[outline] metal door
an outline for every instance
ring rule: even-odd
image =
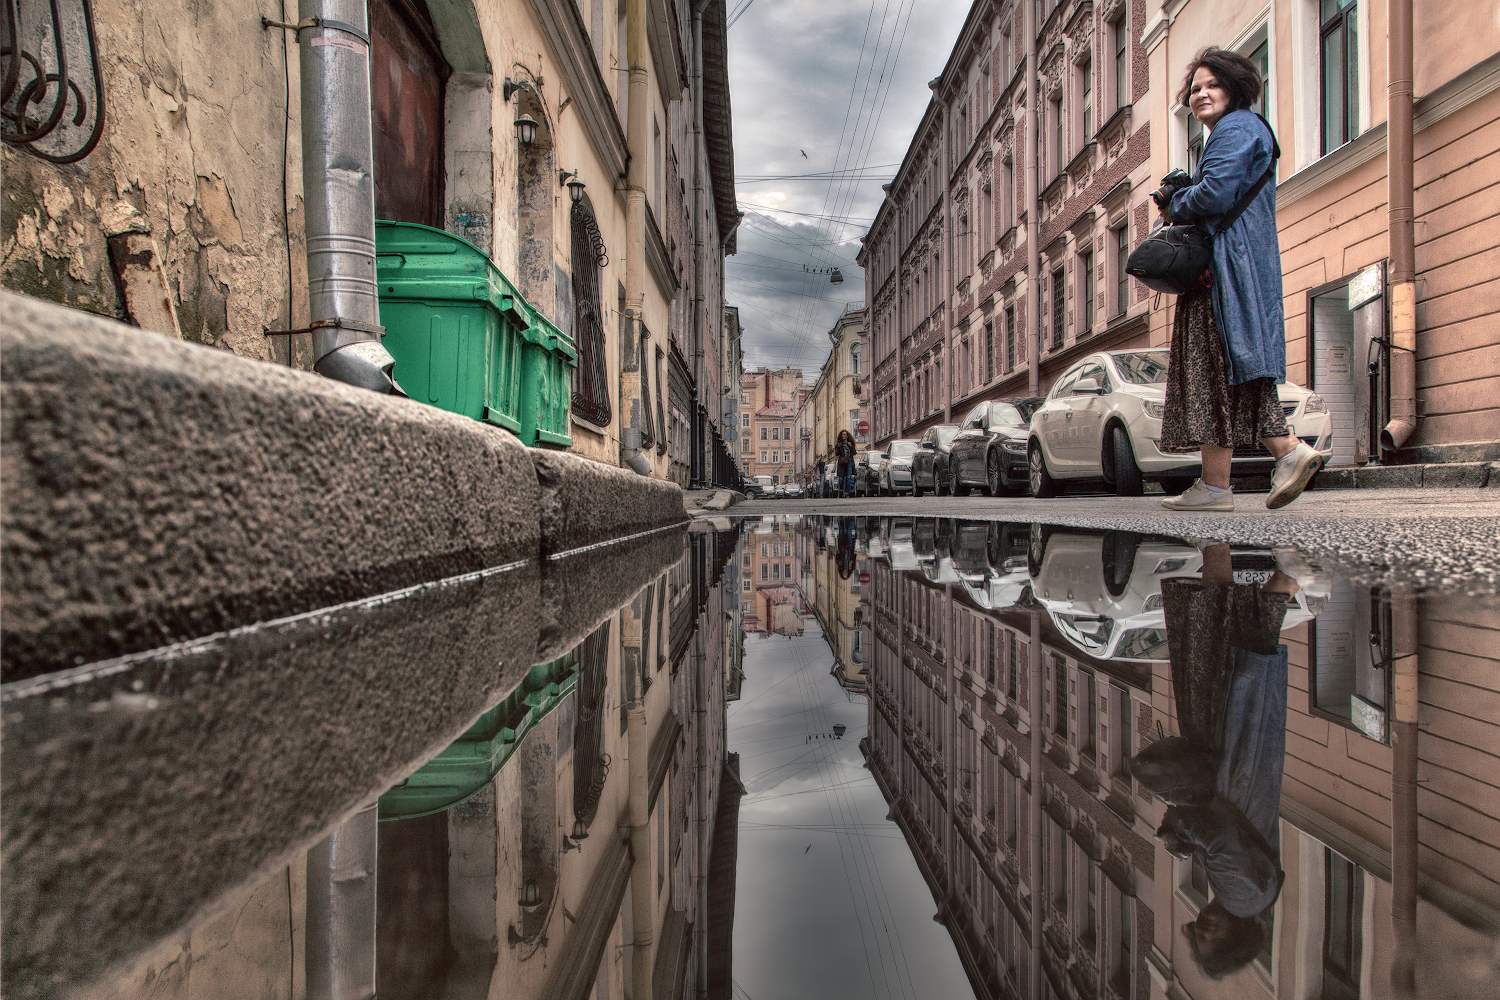
[[[443,157],[444,87],[451,70],[442,55],[425,0],[369,0],[371,90],[376,218],[443,227],[444,162]]]

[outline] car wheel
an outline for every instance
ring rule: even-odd
[[[1115,426],[1112,432],[1112,439],[1115,491],[1118,496],[1141,496],[1145,492],[1141,471],[1135,459],[1128,434],[1123,427]]]
[[[1163,477],[1158,480],[1165,494],[1172,496],[1180,495],[1192,486],[1194,478],[1182,476],[1172,476],[1170,477]]]
[[[1031,491],[1034,496],[1040,498],[1050,498],[1059,495],[1061,491],[1061,484],[1051,477],[1040,444],[1035,444],[1029,451],[1028,462]]]
[[[913,475],[911,491],[912,498],[918,498],[922,496],[922,492],[921,488],[918,484],[915,475]]]
[[[965,497],[971,494],[970,487],[962,483],[959,478],[957,465],[950,466],[950,491],[953,496],[960,497]]]
[[[1028,572],[1033,581],[1039,576],[1050,536],[1051,528],[1034,523],[1030,527],[1030,533],[1027,550]]]
[[[999,457],[993,450],[987,454],[986,463],[986,487],[990,496],[995,497],[1007,495],[1011,492],[1004,482],[1002,467]]]
[[[1128,587],[1133,570],[1136,552],[1144,537],[1137,532],[1111,530],[1104,533],[1102,552],[1102,568],[1105,586],[1112,597],[1120,598]]]

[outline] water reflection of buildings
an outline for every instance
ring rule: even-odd
[[[812,611],[833,654],[832,673],[845,690],[860,693],[867,691],[860,581],[867,572],[865,559],[857,544],[856,523],[854,518],[815,517],[805,521],[796,538],[796,562],[800,569],[800,587],[803,601]]]
[[[751,519],[740,557],[740,600],[742,628],[746,633],[773,634],[791,637],[803,635],[804,604],[797,585],[795,548],[796,532],[794,521],[782,518]]]
[[[479,719],[460,739],[380,798],[378,834],[369,834],[370,849],[342,861],[352,871],[375,864],[375,899],[335,902],[333,919],[317,916],[319,845],[237,900],[222,917],[161,949],[113,997],[193,998],[233,986],[235,994],[295,999],[324,994],[331,980],[360,983],[358,936],[345,920],[375,928],[374,983],[382,998],[707,996],[711,975],[724,977],[721,993],[728,996],[727,964],[710,971],[710,955],[728,956],[732,918],[736,814],[721,803],[727,686],[739,671],[738,570],[731,560],[737,531],[689,532],[685,551],[565,655],[533,669],[520,687]],[[737,781],[722,784],[735,797]]]
[[[1480,996],[1500,993],[1493,941],[1500,928],[1500,793],[1493,776],[1500,742],[1500,673],[1493,636],[1500,620],[1492,605],[1448,600],[1424,617],[1412,599],[1337,582],[1329,599],[1298,594],[1282,622],[1290,673],[1277,851],[1286,882],[1260,924],[1267,932],[1260,954],[1220,980],[1204,974],[1182,931],[1214,896],[1202,854],[1178,860],[1152,836],[1167,809],[1130,776],[1127,761],[1156,739],[1179,731],[1161,598],[1163,579],[1199,576],[1204,560],[1193,545],[1142,536],[897,518],[871,526],[867,626],[871,646],[869,762],[933,892],[978,996],[1054,998],[1344,998],[1397,995]],[[1236,580],[1261,580],[1275,568],[1270,552],[1234,551]]]
[[[890,557],[870,561],[871,584],[867,589],[871,709],[866,754],[905,836],[912,845],[979,997],[1040,997],[1043,982],[1057,996],[1145,997],[1150,986],[1144,954],[1152,942],[1153,915],[1148,892],[1156,869],[1149,819],[1151,806],[1121,769],[1146,726],[1152,695],[1152,675],[1083,657],[1036,613],[1016,605],[1025,588],[1007,591],[1016,547],[1025,553],[1025,527],[925,521],[883,524],[881,547]]]

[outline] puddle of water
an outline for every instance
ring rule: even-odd
[[[1122,533],[945,519],[723,518],[693,530],[415,590],[4,687],[5,995],[189,998],[226,989],[288,999],[317,995],[330,976],[373,979],[383,997],[803,997],[1469,997],[1500,993],[1500,608],[1494,601],[1354,586],[1300,554]],[[323,905],[336,886],[348,909]]]

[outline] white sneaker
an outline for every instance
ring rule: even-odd
[[[1172,510],[1231,512],[1235,509],[1232,489],[1221,491],[1210,490],[1199,478],[1184,494],[1161,501],[1163,507]]]
[[[1271,490],[1266,500],[1266,508],[1277,509],[1290,503],[1299,497],[1322,464],[1322,455],[1300,440],[1295,449],[1276,462],[1271,479]]]

